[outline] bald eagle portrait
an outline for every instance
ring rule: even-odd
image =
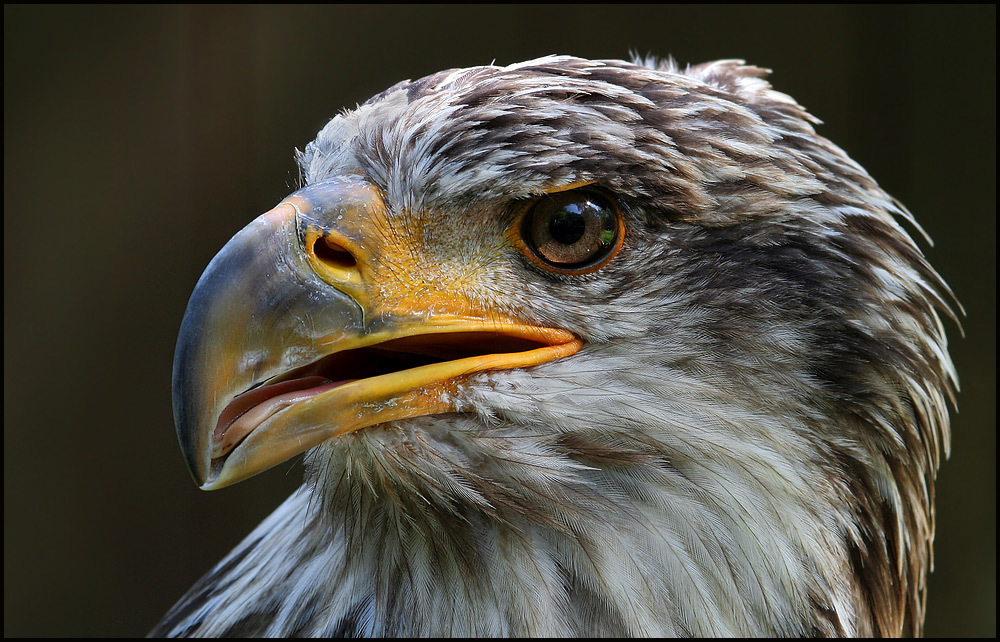
[[[151,636],[888,636],[921,634],[934,527],[933,480],[949,440],[948,407],[958,386],[941,321],[954,305],[949,291],[901,224],[919,231],[910,214],[839,148],[813,131],[817,120],[763,79],[767,71],[730,60],[682,68],[671,62],[597,60],[552,56],[517,64],[449,70],[394,86],[330,121],[298,157],[302,187],[234,236],[202,274],[183,320],[174,363],[174,412],[181,448],[201,488],[220,489],[304,453],[305,484],[177,602]]]

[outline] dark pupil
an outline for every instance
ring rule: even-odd
[[[549,233],[554,240],[561,244],[570,245],[578,241],[583,237],[586,227],[585,220],[580,206],[576,204],[568,204],[553,214],[548,226]]]

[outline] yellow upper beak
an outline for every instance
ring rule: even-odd
[[[238,233],[211,262],[194,290],[182,323],[175,356],[173,382],[174,412],[179,441],[193,475],[203,489],[217,489],[259,473],[331,438],[379,423],[422,415],[456,411],[454,393],[468,375],[479,371],[528,367],[574,354],[583,344],[568,331],[522,323],[494,309],[477,309],[468,291],[476,277],[468,272],[446,283],[432,282],[431,271],[418,258],[429,235],[418,225],[401,229],[390,226],[379,191],[360,176],[345,176],[318,183],[298,191]]]

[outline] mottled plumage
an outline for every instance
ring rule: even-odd
[[[392,88],[332,120],[298,158],[305,185],[357,175],[376,185],[386,208],[386,238],[397,229],[419,230],[418,277],[383,297],[416,300],[435,289],[457,292],[471,305],[542,326],[566,329],[584,342],[575,355],[527,368],[481,371],[464,380],[449,401],[463,413],[434,414],[375,425],[323,442],[306,453],[306,483],[189,592],[154,630],[153,635],[393,636],[402,635],[648,635],[855,636],[920,634],[931,554],[934,476],[949,440],[947,405],[957,384],[938,313],[949,314],[947,288],[900,224],[913,218],[840,149],[814,132],[815,118],[763,80],[764,70],[728,60],[693,67],[549,57],[518,64],[446,71]],[[530,260],[504,239],[524,202],[573,185],[589,185],[617,203],[625,224],[622,247],[605,266],[587,273],[559,273]]]

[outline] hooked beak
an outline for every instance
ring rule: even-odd
[[[492,310],[475,310],[461,291],[436,288],[433,295],[407,295],[424,276],[418,260],[420,237],[399,229],[386,236],[386,211],[379,192],[362,177],[351,175],[317,183],[296,192],[234,236],[211,262],[194,290],[182,322],[174,360],[173,403],[178,438],[190,470],[202,489],[217,489],[250,477],[324,442],[376,424],[424,415],[459,411],[454,395],[471,374],[482,371],[529,367],[575,354],[583,343],[568,331],[523,323]]]

